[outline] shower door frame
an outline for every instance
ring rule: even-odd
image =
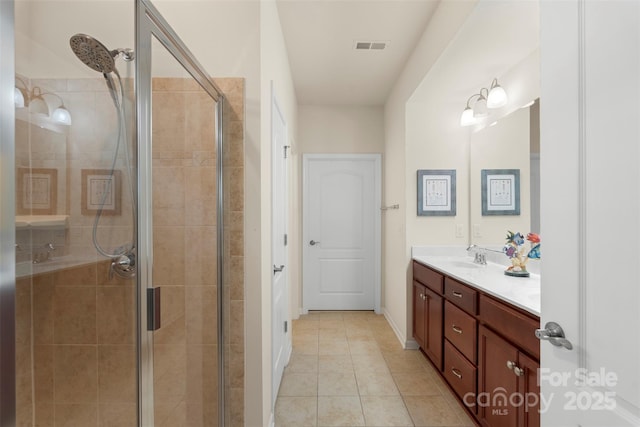
[[[138,419],[140,427],[154,427],[153,360],[153,331],[148,330],[148,319],[147,290],[153,288],[152,278],[153,264],[152,159],[152,54],[151,45],[154,36],[216,102],[215,110],[217,149],[216,164],[217,186],[217,306],[218,374],[218,427],[224,427],[225,421],[224,331],[223,276],[224,231],[223,224],[223,144],[222,117],[224,95],[207,74],[205,70],[171,27],[149,0],[136,0],[135,50],[136,54],[135,84],[136,98],[138,185],[138,273],[137,277],[138,293],[138,378],[139,390]]]
[[[15,84],[15,46],[14,23],[14,2],[0,0],[0,66],[0,193],[3,197],[0,201],[0,394],[2,398],[0,404],[0,427],[15,427],[16,417],[15,312],[15,291],[16,287],[15,272],[15,108],[12,95]]]

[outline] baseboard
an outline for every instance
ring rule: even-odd
[[[405,337],[401,334],[400,330],[387,311],[385,307],[383,310],[383,314],[400,342],[404,350],[405,349],[417,349],[418,347],[417,343],[413,339],[405,340]]]
[[[411,350],[415,350],[419,349],[419,344],[413,339],[408,339],[405,344],[405,349]]]

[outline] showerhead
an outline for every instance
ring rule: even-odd
[[[76,56],[84,63],[91,68],[101,73],[109,73],[115,70],[115,63],[114,58],[117,52],[113,53],[106,48],[103,44],[94,38],[85,34],[76,34],[70,38],[70,46]]]
[[[116,71],[115,59],[120,53],[125,61],[132,61],[134,58],[134,52],[130,49],[120,49],[110,50],[95,38],[85,34],[76,34],[70,38],[70,44],[71,48],[75,54],[81,61],[94,70],[105,74]]]

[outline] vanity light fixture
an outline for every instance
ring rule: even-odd
[[[20,77],[15,78],[24,85],[24,88],[14,86],[14,104],[16,108],[23,108],[28,107],[31,114],[48,117],[56,123],[70,126],[72,122],[70,113],[64,105],[63,99],[57,94],[50,92],[42,92],[41,88],[35,85],[30,91],[27,85]],[[59,100],[58,106],[50,115],[49,104],[45,101],[44,96],[53,96]]]
[[[499,108],[507,104],[508,100],[506,92],[498,83],[495,77],[490,85],[490,89],[485,88],[481,88],[479,92],[468,98],[465,108],[461,116],[460,123],[461,126],[469,126],[477,123],[479,119],[489,116],[489,109]],[[472,107],[470,103],[475,97],[476,99]]]

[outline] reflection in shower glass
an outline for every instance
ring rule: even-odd
[[[16,86],[25,102],[16,104],[16,240],[16,334],[17,426],[87,427],[110,426],[137,427],[136,283],[134,279],[118,276],[110,268],[122,251],[130,251],[134,247],[135,207],[131,194],[134,159],[134,129],[133,62],[126,62],[121,54],[113,60],[121,76],[109,79],[81,63],[70,48],[69,37],[88,28],[102,29],[94,35],[112,46],[133,46],[134,2],[16,2],[15,22],[16,44]],[[69,112],[70,124],[64,125],[54,113],[61,105]],[[101,250],[94,247],[94,228]]]

